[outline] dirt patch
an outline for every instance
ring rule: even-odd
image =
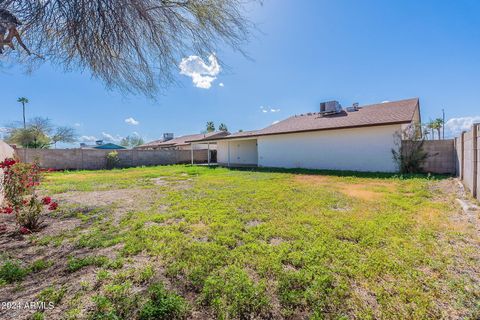
[[[357,185],[354,184],[350,185],[346,185],[342,186],[341,191],[342,192],[347,195],[351,197],[357,198],[363,200],[377,200],[383,197],[382,193],[369,190],[366,190],[364,185]]]
[[[312,184],[325,184],[331,182],[332,182],[332,178],[327,176],[317,175],[296,175],[295,178],[294,178],[296,182]]]
[[[153,178],[152,181],[155,185],[162,186],[168,185],[168,181],[164,180],[164,178],[160,177],[156,178]]]
[[[246,222],[245,226],[248,228],[255,227],[263,223],[261,222],[263,221],[257,220],[251,220],[247,222]]]
[[[286,241],[284,239],[279,237],[275,237],[275,238],[270,239],[269,243],[273,246],[277,246],[281,244]]]
[[[144,198],[146,192],[147,194],[149,189],[120,189],[118,190],[99,191],[85,192],[79,192],[79,191],[63,193],[61,194],[55,195],[55,199],[72,203],[84,205],[87,204],[90,206],[98,207],[101,206],[108,206],[120,202],[124,205],[132,205],[136,202],[138,198]]]
[[[366,180],[361,183],[352,183],[338,182],[332,177],[317,175],[296,175],[294,179],[297,182],[310,185],[324,186],[341,192],[347,196],[363,200],[377,200],[382,198],[385,194],[380,190],[385,189],[388,191],[395,191],[395,182],[389,182],[379,181],[376,179]]]

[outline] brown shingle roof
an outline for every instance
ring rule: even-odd
[[[142,145],[136,148],[144,148],[165,147],[171,147],[184,145],[188,145],[190,141],[200,140],[205,139],[216,138],[227,135],[227,132],[209,132],[211,133],[200,134],[186,135],[175,138],[167,141],[159,140],[153,141]]]
[[[419,98],[413,98],[404,100],[361,106],[360,110],[349,112],[345,110],[338,114],[321,117],[317,112],[292,116],[284,120],[263,129],[256,131],[242,132],[215,139],[203,139],[208,140],[230,139],[244,137],[240,134],[245,134],[245,136],[256,136],[291,133],[311,131],[328,130],[359,127],[384,125],[393,124],[408,123],[412,121],[416,111],[419,107]]]
[[[411,99],[363,106],[360,110],[351,112],[344,111],[338,114],[322,117],[317,113],[313,113],[309,115],[296,115],[279,122],[259,131],[258,134],[262,135],[303,131],[311,131],[331,129],[379,125],[411,122],[418,107],[419,103],[419,98]]]

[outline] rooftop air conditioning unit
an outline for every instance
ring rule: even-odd
[[[320,116],[333,114],[340,113],[342,110],[342,108],[339,102],[337,101],[327,101],[329,102],[324,102],[320,103]]]
[[[103,140],[99,140],[95,141],[96,145],[99,146],[103,145]]]
[[[172,140],[174,138],[174,134],[172,133],[164,133],[163,136],[163,140],[166,141]]]
[[[353,103],[351,107],[346,108],[347,111],[350,112],[354,112],[359,110],[360,109],[359,104],[360,103]]]

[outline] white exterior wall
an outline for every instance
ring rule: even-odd
[[[257,140],[253,139],[248,140],[230,140],[230,163],[233,165],[257,165],[258,161]],[[217,148],[217,163],[228,164],[228,141],[218,141]]]
[[[392,158],[391,148],[395,148],[394,141],[394,134],[401,130],[401,125],[380,126],[332,130],[263,136],[258,137],[258,165],[265,167],[300,168],[383,172],[396,172],[397,168]]]

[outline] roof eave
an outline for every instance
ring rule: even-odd
[[[412,120],[407,120],[391,122],[385,122],[373,124],[358,125],[330,128],[311,129],[301,130],[284,131],[280,132],[265,133],[261,133],[253,135],[241,137],[223,137],[208,141],[231,140],[246,138],[251,138],[263,136],[277,135],[288,134],[308,132],[323,131],[327,131],[347,129],[357,128],[372,127],[403,124],[410,123],[413,121],[413,117]],[[206,142],[208,140],[202,140]]]

